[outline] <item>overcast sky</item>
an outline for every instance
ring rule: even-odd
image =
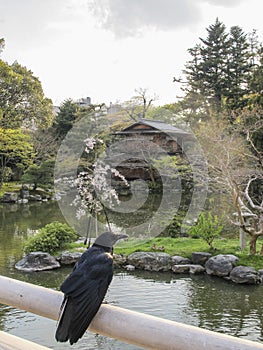
[[[229,28],[234,25],[240,25],[247,33],[257,28],[260,41],[263,41],[263,0],[44,0],[0,0],[0,36],[6,40],[6,46],[1,58],[10,64],[15,60],[29,69],[40,79],[46,96],[52,99],[54,104],[58,105],[67,98],[75,99],[90,96],[93,103],[124,101],[130,99],[134,94],[134,89],[147,88],[150,95],[159,95],[157,104],[172,103],[181,92],[173,81],[173,76],[180,76],[185,63],[190,58],[186,50],[198,43],[200,37],[206,37],[206,28],[218,18]]]

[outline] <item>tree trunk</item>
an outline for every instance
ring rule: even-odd
[[[241,227],[240,229],[239,235],[240,243],[240,248],[243,252],[246,248],[246,233]]]
[[[256,242],[258,237],[255,235],[251,235],[250,238],[250,255],[255,255],[256,253]]]

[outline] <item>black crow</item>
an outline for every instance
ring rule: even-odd
[[[93,245],[84,252],[75,265],[73,271],[66,279],[61,286],[61,290],[64,294],[64,299],[61,308],[61,314],[55,336],[57,341],[64,342],[69,341],[71,345],[77,342],[83,335],[99,309],[113,276],[113,245],[120,239],[128,237],[127,235],[119,235],[109,232],[105,232],[96,239]]]

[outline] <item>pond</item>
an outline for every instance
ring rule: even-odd
[[[180,322],[239,337],[256,341],[263,342],[263,307],[262,298],[263,286],[245,286],[233,284],[218,278],[214,278],[204,275],[196,276],[182,275],[178,276],[170,273],[158,273],[115,271],[114,279],[109,289],[106,299],[110,304]],[[54,220],[65,222],[55,202],[46,202],[27,205],[11,205],[5,204],[0,207],[0,274],[28,282],[52,288],[57,289],[72,268],[66,268],[38,273],[23,273],[15,270],[14,265],[21,257],[23,240],[35,230]],[[88,332],[75,346],[57,343],[54,338],[56,322],[8,306],[0,305],[0,329],[7,332],[55,349],[87,349],[134,350],[139,348],[108,338]]]

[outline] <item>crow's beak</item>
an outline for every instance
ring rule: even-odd
[[[117,235],[117,240],[124,239],[128,238],[129,236],[125,234],[117,234],[116,237]]]

